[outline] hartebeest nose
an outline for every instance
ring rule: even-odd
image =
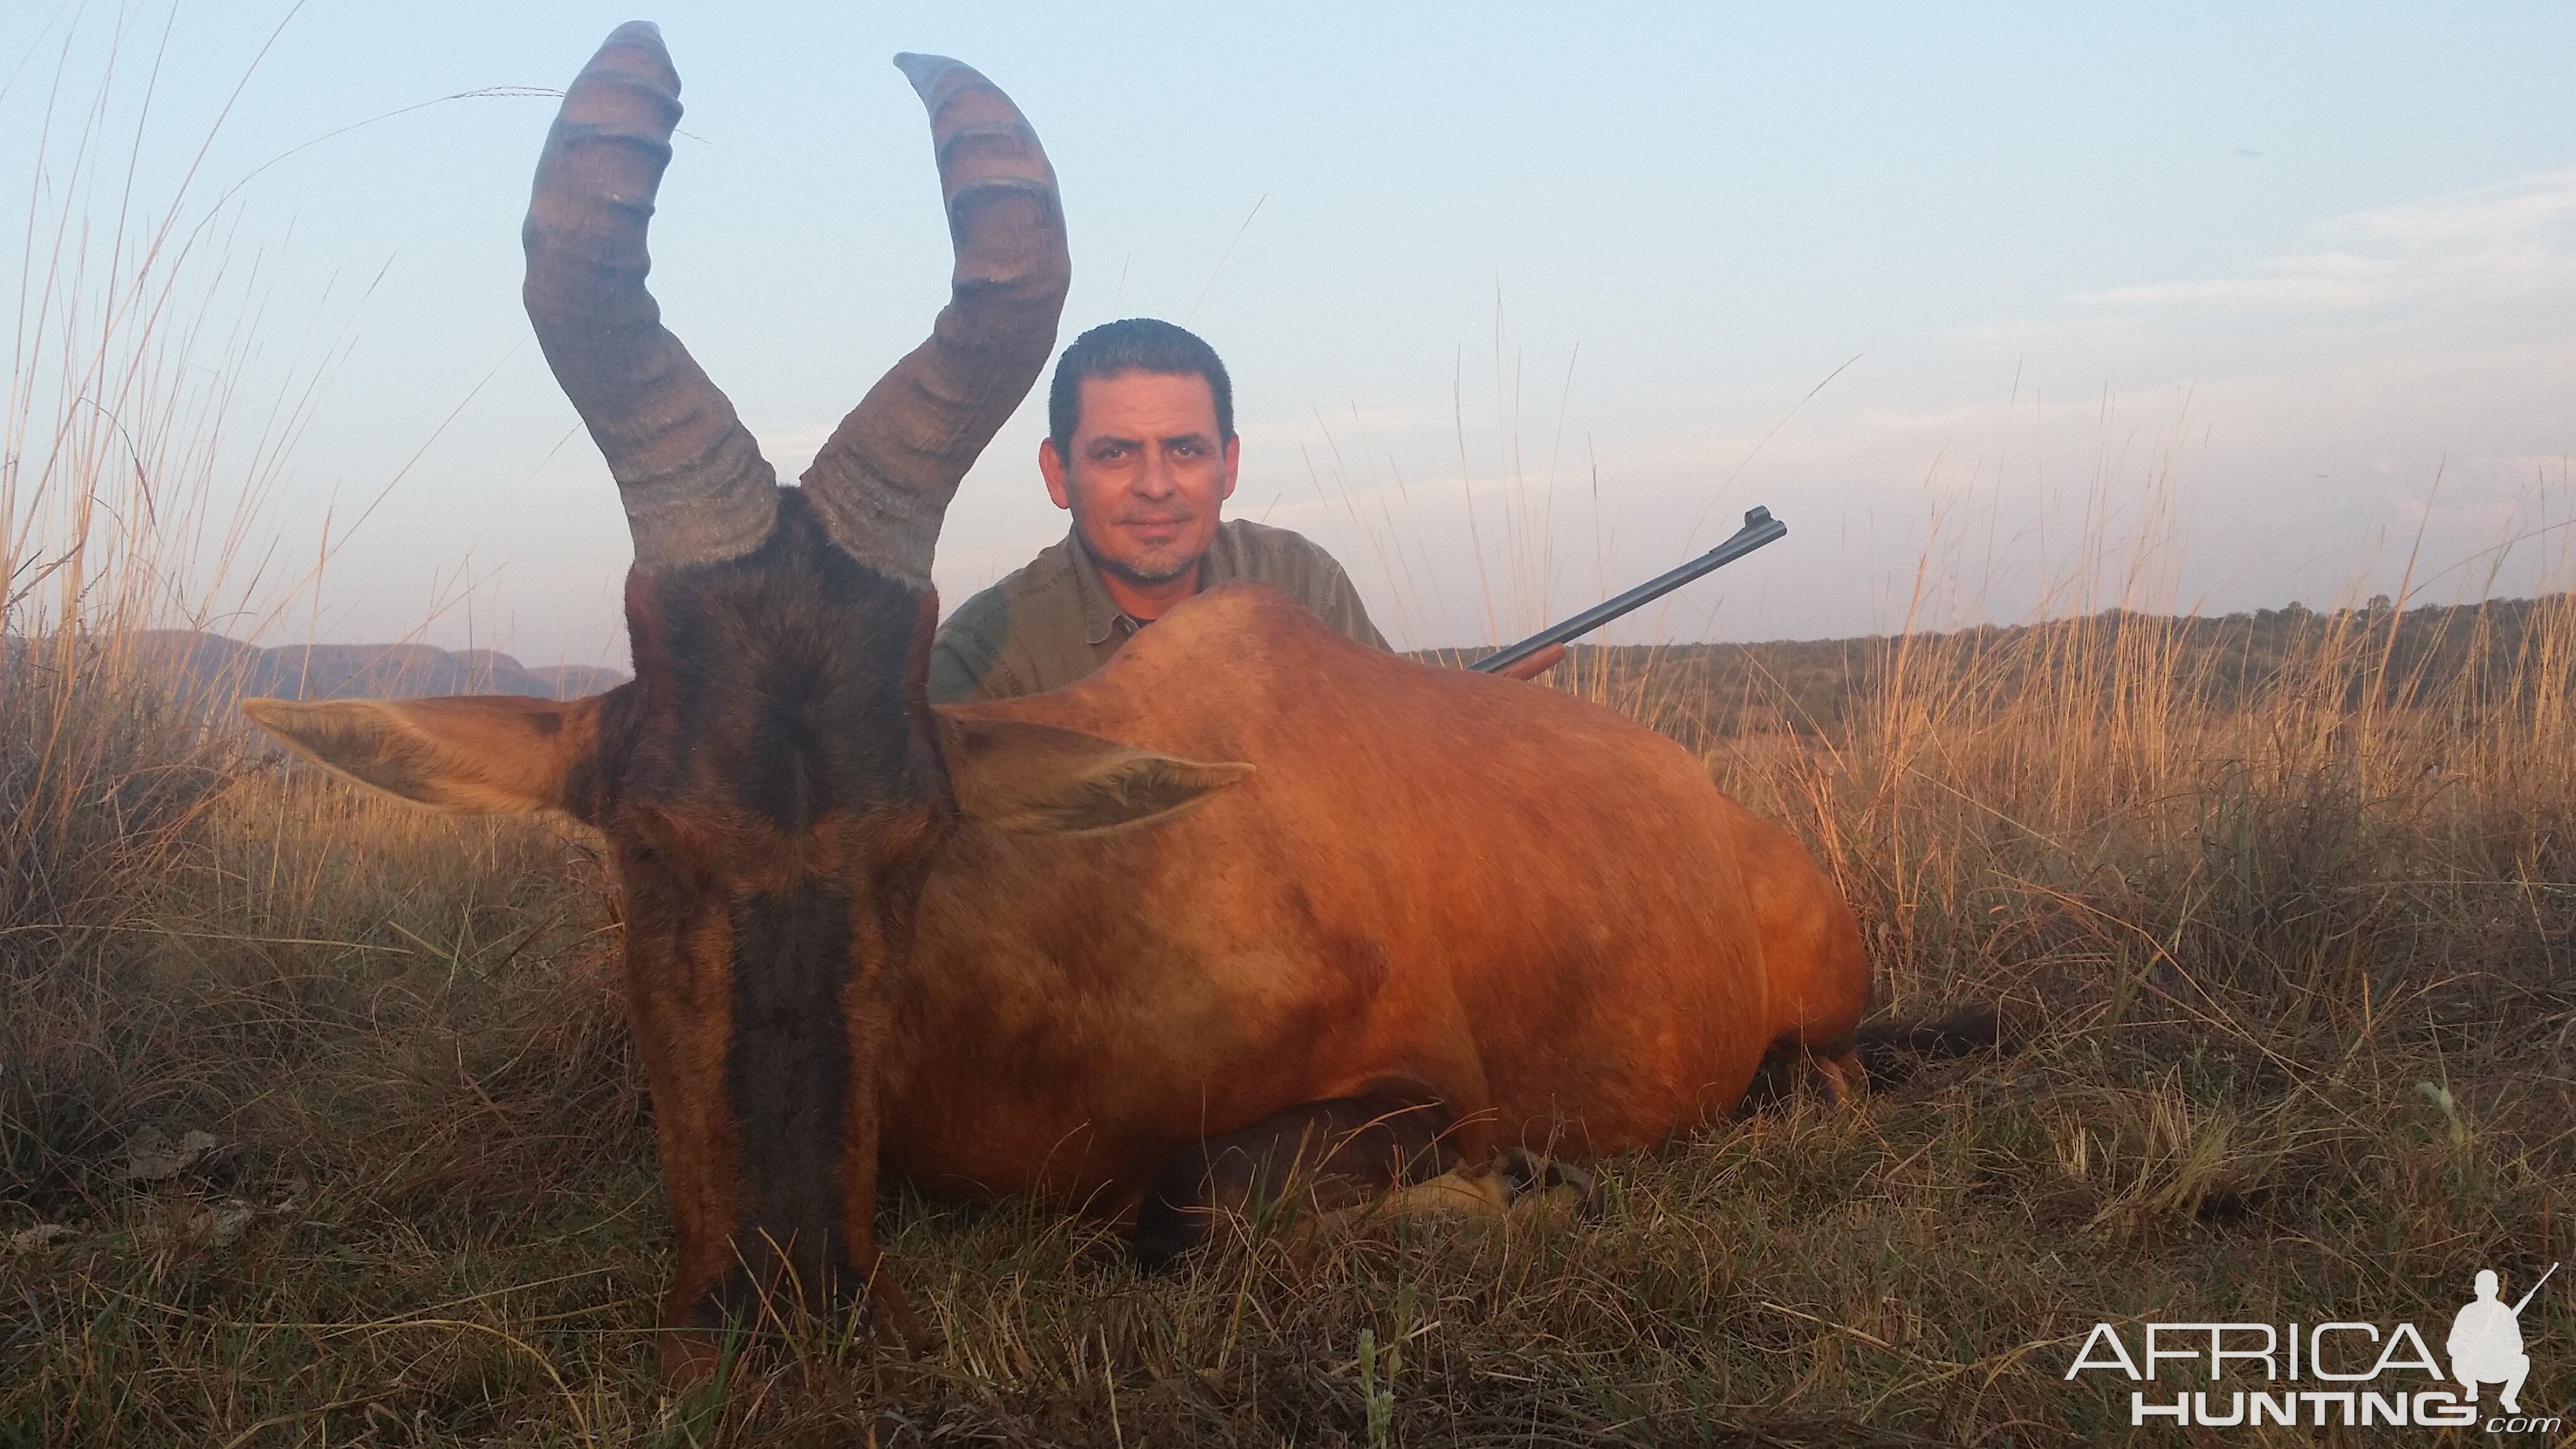
[[[741,1187],[734,1241],[746,1262],[781,1255],[810,1292],[841,1258],[848,1215],[846,1157],[854,1065],[846,999],[852,976],[852,901],[840,881],[825,879],[736,898],[731,907],[731,1028],[726,1046],[725,1077]]]

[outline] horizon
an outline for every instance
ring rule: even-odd
[[[1412,649],[1502,644],[1715,545],[1746,506],[1771,506],[1790,537],[1588,642],[1797,642],[2130,608],[2206,615],[2402,595],[2408,605],[2564,588],[2575,430],[2561,381],[2576,358],[2576,105],[2548,75],[2576,14],[2463,17],[2329,11],[2070,20],[2038,8],[1973,17],[1717,15],[1642,7],[1574,27],[1545,11],[1333,12],[1293,24],[1173,10],[1034,17],[780,6],[759,26],[696,4],[661,8],[688,110],[655,225],[653,289],[787,479],[870,382],[921,337],[945,292],[945,244],[918,106],[885,57],[903,48],[951,53],[991,75],[1030,115],[1064,182],[1076,277],[1058,343],[1113,315],[1165,315],[1207,335],[1234,372],[1246,461],[1230,514],[1297,528],[1340,557],[1390,640]],[[340,540],[319,580],[219,578],[206,602],[269,620],[254,642],[423,643],[622,668],[625,534],[606,472],[545,369],[518,308],[518,221],[552,96],[626,10],[453,6],[436,17],[232,2],[177,12],[136,155],[141,196],[166,194],[204,146],[195,196],[226,194],[207,281],[215,396],[292,406],[284,436],[229,440],[215,475],[242,480],[262,557],[310,558]],[[0,182],[31,201],[16,247],[54,204],[97,223],[120,175],[77,181],[65,119],[100,104],[99,152],[122,156],[163,31],[155,10],[118,35],[70,6],[0,20]],[[1064,534],[1030,463],[1043,423],[1043,379],[960,488],[935,569],[947,609]],[[50,149],[33,141],[59,71]]]
[[[2008,632],[2119,619],[2188,624],[2263,623],[2277,618],[2333,620],[2340,616],[2378,614],[2383,608],[2402,617],[2481,610],[2493,606],[2539,606],[2569,598],[2574,591],[2563,589],[2532,595],[2489,594],[2469,601],[2414,601],[2400,611],[2388,595],[2316,609],[2299,600],[2223,613],[2166,613],[2109,605],[2088,613],[2061,613],[2039,618],[1982,621],[1916,629],[1909,634],[1882,632],[1841,635],[1691,640],[1648,639],[1619,641],[1583,636],[1567,644],[1571,656],[1598,649],[1636,650],[1765,649],[1796,646],[1890,642],[1903,638],[1927,641],[1978,631]],[[505,646],[487,644],[442,646],[415,639],[282,640],[266,643],[178,623],[130,631],[134,638],[168,635],[206,639],[275,654],[301,650],[366,650],[437,651],[463,660],[500,659],[533,673],[603,671],[631,679],[631,666],[578,661],[530,662]],[[1396,646],[1396,653],[1476,655],[1489,646],[1475,644],[1462,647],[1449,645]],[[29,642],[31,636],[0,632],[0,642],[15,647]],[[53,636],[36,634],[32,638],[40,643]]]

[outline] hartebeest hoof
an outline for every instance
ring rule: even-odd
[[[1870,1079],[1858,1050],[1848,1042],[1837,1048],[1813,1049],[1791,1038],[1776,1042],[1759,1062],[1754,1079],[1737,1105],[1737,1115],[1741,1116],[1784,1103],[1801,1091],[1812,1093],[1829,1107],[1838,1108],[1855,1105],[1865,1097]]]
[[[1571,1163],[1515,1148],[1503,1156],[1502,1171],[1512,1190],[1511,1209],[1514,1220],[1598,1218],[1602,1204],[1597,1174]]]

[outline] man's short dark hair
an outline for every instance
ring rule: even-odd
[[[1059,456],[1070,462],[1079,415],[1081,383],[1087,379],[1114,377],[1131,373],[1172,376],[1197,375],[1207,382],[1214,402],[1220,445],[1235,437],[1230,377],[1215,351],[1197,335],[1162,320],[1139,317],[1098,325],[1080,334],[1060,355],[1050,388],[1049,409],[1050,435]]]

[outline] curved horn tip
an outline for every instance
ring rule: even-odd
[[[893,63],[902,71],[918,93],[926,98],[937,83],[950,72],[959,71],[980,78],[979,74],[961,62],[945,56],[906,52],[893,56]]]
[[[675,91],[680,83],[680,72],[670,60],[670,47],[662,43],[662,28],[649,21],[627,21],[611,31],[582,70],[582,76],[600,69],[600,62],[611,64],[611,70],[629,70],[634,61],[621,67],[607,59],[617,52],[643,52],[644,70],[655,72]]]

